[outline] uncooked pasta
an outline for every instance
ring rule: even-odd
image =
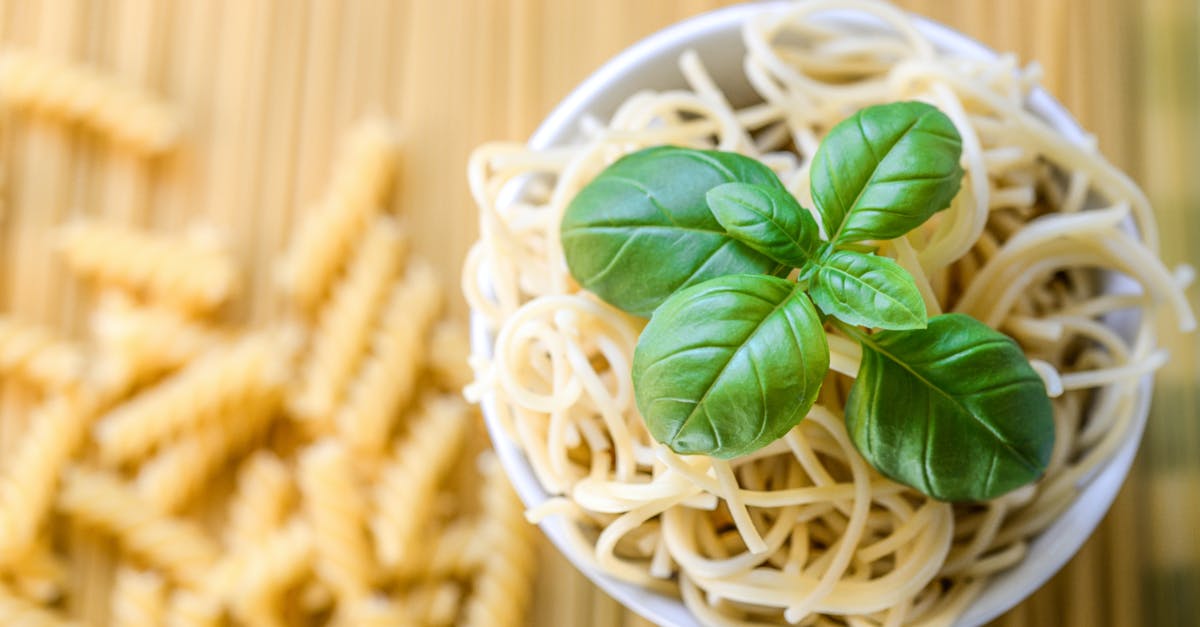
[[[1011,58],[969,58],[939,50],[907,15],[883,3],[815,0],[757,16],[744,24],[744,76],[754,94],[726,94],[695,52],[685,52],[678,63],[687,88],[636,92],[606,120],[585,119],[576,142],[539,150],[516,144],[491,144],[476,150],[469,164],[470,185],[480,210],[481,237],[464,266],[463,290],[492,338],[474,354],[477,377],[470,394],[488,400],[505,432],[515,442],[551,499],[528,514],[534,520],[563,515],[573,552],[603,574],[679,597],[702,624],[946,624],[962,613],[992,575],[1020,562],[1034,537],[1071,504],[1084,483],[1130,434],[1146,375],[1166,361],[1155,341],[1156,308],[1167,307],[1182,330],[1196,325],[1181,291],[1187,272],[1174,274],[1157,258],[1157,231],[1145,195],[1090,145],[1073,143],[1026,106],[1037,81],[1037,68],[1019,69]],[[765,162],[803,206],[810,206],[809,169],[819,141],[833,125],[865,106],[904,100],[928,101],[950,117],[962,138],[965,179],[950,208],[907,236],[883,242],[881,250],[914,277],[930,315],[960,311],[1015,336],[1052,396],[1057,438],[1048,471],[1039,482],[988,502],[951,505],[885,479],[865,462],[847,435],[841,414],[861,357],[858,344],[830,330],[831,371],[810,414],[783,438],[751,454],[729,460],[679,455],[651,439],[635,405],[629,364],[645,321],[623,313],[578,287],[567,270],[558,230],[565,208],[578,191],[617,157],[648,146],[664,144],[739,152]],[[871,24],[833,19],[821,13],[833,8],[857,8],[875,20]]]

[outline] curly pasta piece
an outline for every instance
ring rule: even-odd
[[[0,624],[24,627],[78,627],[78,623],[67,619],[59,614],[18,596],[6,587],[0,586]]]
[[[11,457],[5,461],[3,474],[0,478],[0,563],[9,564],[22,560],[37,538],[43,522],[50,512],[54,496],[54,490],[61,474],[71,458],[83,443],[88,427],[96,412],[95,399],[86,395],[73,395],[53,398],[35,412],[31,419],[30,426]]]
[[[125,293],[109,292],[103,295],[90,318],[91,331],[101,350],[100,365],[94,374],[104,385],[123,388],[182,366],[222,340],[221,333],[171,308],[138,306]]]
[[[299,225],[283,262],[280,279],[283,288],[303,311],[312,311],[328,290],[343,262],[366,226],[371,216],[377,212],[393,181],[398,166],[399,152],[395,129],[389,121],[378,118],[368,118],[358,123],[346,138],[336,160],[332,179],[324,198]]]
[[[151,572],[122,567],[117,572],[111,601],[112,627],[157,627],[163,623],[166,609],[165,582],[160,576]]]
[[[375,577],[375,565],[365,526],[367,505],[365,497],[355,479],[351,460],[344,446],[335,440],[323,440],[304,451],[299,460],[299,481],[307,517],[313,526],[315,547],[318,560],[314,566],[318,576],[330,586],[339,601],[349,602],[366,595]]]
[[[140,468],[136,481],[138,489],[146,500],[163,512],[175,512],[201,489],[205,481],[221,470],[229,457],[250,444],[265,433],[279,405],[279,396],[274,395],[256,399],[248,405],[236,408],[219,420],[189,433],[161,451]]]
[[[151,300],[163,302],[190,312],[207,312],[224,303],[235,290],[238,277],[234,260],[218,246],[188,238],[159,235],[135,228],[111,224],[75,223],[64,229],[61,235],[60,248],[69,267],[79,275],[92,280],[144,293]]]
[[[478,541],[489,549],[481,569],[475,578],[472,593],[466,604],[464,625],[496,627],[518,626],[523,623],[535,566],[533,547],[533,527],[525,518],[523,505],[517,497],[495,458],[490,455],[481,460],[484,483],[481,496],[485,521],[481,525]]]
[[[278,333],[261,333],[248,336],[231,345],[211,351],[168,379],[107,413],[96,427],[95,434],[101,458],[106,463],[116,465],[141,457],[175,433],[219,421],[220,417],[243,407],[278,395],[287,377],[289,348]]]
[[[302,385],[295,404],[296,414],[308,420],[330,420],[333,411],[342,398],[347,383],[359,365],[367,348],[371,325],[388,293],[388,288],[401,268],[406,240],[398,223],[392,218],[381,216],[375,219],[356,253],[345,278],[335,286],[328,305],[321,311],[313,339],[312,352],[302,372]]]
[[[155,97],[94,69],[73,65],[27,52],[9,50],[0,55],[0,99],[9,106],[51,116],[90,128],[141,153],[154,154],[166,151],[177,143],[180,133],[179,119],[173,108]]]
[[[63,486],[58,499],[58,509],[77,519],[112,534],[127,551],[151,565],[157,566],[176,580],[187,585],[197,585],[202,582],[208,570],[217,560],[219,549],[200,527],[189,521],[163,515],[142,499],[133,488],[113,474],[102,471],[73,467],[64,474]]]
[[[284,521],[293,502],[295,490],[291,473],[281,459],[270,451],[259,451],[249,458],[238,472],[236,493],[230,503],[226,542],[235,551],[252,547],[269,537]]]
[[[410,611],[416,618],[415,624],[420,624],[426,627],[441,627],[453,624],[462,605],[462,589],[457,582],[449,581],[420,584],[406,596],[407,604],[411,607]]]
[[[439,483],[450,469],[462,446],[468,426],[468,405],[460,397],[444,396],[428,400],[407,439],[396,447],[393,457],[381,469],[374,491],[375,516],[370,521],[381,566],[389,570],[399,568],[401,563],[415,559],[421,545],[419,534],[422,518],[413,513],[429,511]]]
[[[171,596],[167,606],[165,623],[166,627],[219,627],[223,625],[221,604],[216,600],[186,589],[181,589],[174,592]]]
[[[229,553],[214,570],[208,584],[208,589],[227,602],[239,619],[248,624],[281,624],[277,604],[279,594],[303,580],[308,575],[313,564],[313,533],[305,520],[297,518],[256,544],[235,553]]]
[[[371,353],[349,391],[347,402],[337,416],[337,427],[352,449],[361,454],[376,456],[382,452],[398,414],[411,398],[420,369],[423,351],[421,345],[440,307],[441,295],[436,275],[428,265],[416,262],[410,268],[404,281],[393,289],[372,342]]]
[[[465,329],[465,324],[458,321],[446,320],[437,324],[433,332],[429,352],[429,367],[434,377],[434,381],[442,390],[450,392],[460,392],[474,380],[474,374],[468,362],[470,351],[470,341]]]
[[[80,380],[84,369],[84,352],[76,345],[60,338],[51,330],[41,326],[23,322],[4,316],[0,316],[0,375],[19,377],[33,384],[46,389],[62,389]]]

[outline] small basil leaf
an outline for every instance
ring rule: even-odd
[[[835,250],[822,259],[809,286],[809,294],[820,310],[850,324],[896,330],[924,328],[927,324],[925,303],[911,275],[890,258],[844,250]]]
[[[930,319],[927,329],[912,331],[883,331],[859,338],[863,344],[862,365],[847,400],[845,420],[853,442],[866,459],[884,475],[944,501],[989,500],[1037,479],[1046,469],[1055,435],[1052,408],[1042,381],[1013,340],[965,314],[945,314]]]
[[[959,163],[962,150],[961,137],[948,117],[932,106],[918,102],[900,102],[864,108],[832,128],[818,148],[811,170],[812,196],[830,241],[836,245],[870,239],[889,239],[901,236],[923,223],[935,213],[946,208],[959,190],[963,171]]]
[[[680,454],[707,454],[722,459],[751,453],[782,436],[805,416],[815,400],[829,365],[829,352],[824,330],[812,303],[796,285],[784,279],[759,275],[731,275],[710,280],[676,293],[657,310],[639,338],[631,368],[637,404],[652,436]]]
[[[718,221],[731,236],[773,259],[790,267],[801,267],[810,259],[819,241],[819,231],[815,220],[788,191],[777,187],[735,182],[715,187],[707,193],[708,206]]]
[[[636,315],[647,316],[676,290],[721,275],[744,273],[784,274],[788,269],[728,235],[709,210],[706,200],[707,191],[721,184],[739,181],[784,189],[773,171],[755,160],[736,154],[663,146],[637,151],[614,162],[580,191],[567,208],[562,221],[560,234],[567,265],[578,283],[612,305]]]

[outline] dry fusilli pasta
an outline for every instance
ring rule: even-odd
[[[310,356],[303,371],[301,389],[294,405],[297,414],[308,420],[332,421],[332,411],[342,399],[346,384],[357,368],[367,348],[371,326],[403,261],[405,239],[399,225],[390,217],[380,216],[373,221],[356,253],[344,279],[334,287],[330,300],[320,313]]]
[[[90,127],[140,152],[151,154],[165,151],[176,143],[180,134],[179,118],[172,108],[152,96],[92,69],[73,65],[27,52],[9,50],[0,55],[0,97],[7,105],[48,115]]]
[[[424,406],[406,441],[396,447],[393,457],[382,468],[374,489],[374,514],[371,525],[381,565],[390,570],[398,568],[402,562],[414,560],[422,544],[419,540],[422,519],[413,513],[429,511],[438,484],[449,470],[461,447],[468,427],[468,406],[461,398],[449,396],[431,398]]]
[[[83,441],[89,424],[95,413],[95,401],[85,394],[54,397],[40,408],[31,419],[31,424],[11,458],[5,461],[3,475],[0,479],[0,563],[9,564],[23,559],[28,548],[33,544],[52,505],[55,487],[63,470]]]
[[[445,391],[459,393],[474,380],[474,374],[468,363],[470,348],[469,338],[465,330],[465,325],[458,321],[446,320],[437,324],[433,332],[429,350],[429,368],[434,376],[434,382]]]
[[[295,498],[292,474],[282,460],[271,451],[259,451],[246,460],[239,471],[237,479],[237,489],[229,506],[229,521],[227,527],[226,543],[236,551],[254,546],[264,540],[283,523]]]
[[[324,198],[299,225],[281,268],[281,284],[302,310],[312,310],[325,294],[345,259],[368,222],[370,216],[378,210],[395,176],[399,155],[395,129],[385,119],[369,118],[358,123],[345,140],[336,162],[332,179]]]
[[[428,265],[414,262],[409,269],[404,280],[394,288],[372,339],[371,352],[349,390],[347,401],[337,417],[337,428],[354,452],[377,456],[385,447],[395,420],[412,395],[422,360],[421,346],[439,309],[441,296],[436,275]]]
[[[98,372],[92,372],[105,387],[122,389],[166,371],[178,368],[201,354],[207,349],[220,341],[220,333],[171,308],[137,306],[127,295],[119,292],[106,292],[101,298],[90,320],[91,331],[102,351]]]
[[[278,406],[278,396],[267,396],[230,410],[230,414],[212,423],[203,425],[166,447],[141,467],[137,476],[137,487],[145,499],[163,512],[175,511],[192,497],[208,478],[217,473],[231,455],[247,446],[265,433]]]
[[[15,562],[7,565],[4,570],[22,596],[40,602],[49,604],[60,598],[66,585],[66,567],[61,557],[56,554],[50,543],[50,538],[41,537],[25,550],[23,556]]]
[[[236,553],[230,553],[214,570],[207,588],[226,601],[241,621],[251,624],[278,624],[278,594],[293,586],[309,574],[313,559],[313,533],[304,519],[296,518],[255,545]]]
[[[365,528],[367,509],[366,499],[355,479],[353,466],[345,447],[335,440],[325,440],[313,445],[301,454],[298,471],[300,486],[307,516],[313,527],[316,552],[319,559],[314,566],[319,577],[327,583],[341,602],[350,602],[366,595],[375,577],[374,557]]]
[[[160,576],[152,572],[137,570],[130,567],[122,567],[117,571],[111,603],[112,627],[158,627],[163,623],[166,609],[165,582]]]
[[[22,378],[38,386],[49,389],[60,389],[78,381],[84,370],[84,355],[80,348],[72,343],[59,338],[51,331],[41,326],[22,322],[0,315],[0,375],[9,375]]]
[[[111,533],[127,551],[148,563],[159,567],[179,582],[190,585],[198,585],[203,581],[208,568],[216,562],[220,550],[196,523],[160,514],[141,498],[134,489],[111,473],[75,467],[66,471],[58,501],[59,508],[67,514],[83,522]]]
[[[526,605],[529,600],[529,588],[534,567],[533,536],[534,527],[525,519],[523,505],[517,497],[494,456],[489,454],[480,461],[484,479],[481,495],[485,520],[481,525],[478,541],[488,549],[481,569],[475,578],[472,593],[465,608],[465,624],[469,627],[508,627],[522,624]]]
[[[392,627],[398,625],[414,625],[421,624],[407,606],[382,596],[362,597],[339,612],[338,623],[358,627]]]
[[[190,238],[164,236],[125,226],[91,223],[74,223],[62,231],[60,245],[64,258],[72,270],[85,278],[141,292],[154,301],[167,303],[187,311],[208,311],[225,302],[236,288],[237,272],[232,259],[220,246]]]
[[[142,456],[173,434],[216,421],[222,416],[241,407],[276,396],[286,380],[290,348],[280,333],[261,333],[246,337],[233,344],[211,351],[168,379],[107,413],[96,427],[95,434],[102,460],[110,464],[120,464]]]

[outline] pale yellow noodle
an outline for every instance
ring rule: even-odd
[[[390,217],[377,217],[372,222],[357,249],[344,278],[334,285],[329,301],[319,314],[311,354],[302,370],[300,389],[293,404],[298,414],[308,420],[330,420],[332,412],[342,399],[346,386],[367,352],[371,327],[388,293],[388,289],[401,267],[406,239],[399,225]]]
[[[134,488],[110,473],[75,466],[66,472],[58,499],[58,508],[65,514],[114,536],[125,550],[149,564],[157,566],[179,583],[198,585],[203,582],[209,569],[217,560],[219,549],[213,540],[194,522],[161,514],[139,496]]]
[[[369,543],[366,527],[367,505],[366,497],[356,479],[351,457],[344,445],[334,440],[323,440],[314,444],[302,453],[298,470],[305,515],[313,528],[315,552],[318,558],[314,566],[318,576],[330,586],[340,602],[348,603],[365,596],[376,578],[375,554]]]
[[[0,624],[24,627],[61,627],[76,626],[80,624],[71,620],[57,612],[46,608],[39,604],[31,602],[15,594],[5,587],[0,586]]]
[[[224,303],[236,289],[238,277],[233,261],[225,251],[209,242],[199,242],[192,238],[154,234],[127,226],[96,223],[75,223],[64,229],[61,235],[60,248],[69,267],[79,275],[100,283],[117,286],[143,293],[152,300],[170,304],[186,311],[206,312]]]
[[[331,180],[324,197],[299,224],[281,267],[280,282],[301,309],[311,312],[325,295],[355,242],[367,225],[371,215],[378,211],[393,181],[398,164],[398,147],[396,131],[387,120],[368,118],[357,123],[345,138],[335,163]]]
[[[216,422],[229,412],[276,395],[286,380],[288,369],[287,346],[278,333],[261,333],[245,337],[232,344],[211,350],[176,374],[107,413],[97,425],[94,434],[103,460],[110,464],[120,464],[143,456],[172,436],[180,432]]]
[[[81,348],[59,336],[51,330],[38,325],[22,322],[6,316],[0,316],[0,375],[20,378],[46,389],[61,389],[80,380],[83,374],[84,366],[84,355]]]
[[[480,460],[484,481],[481,491],[485,520],[479,531],[479,543],[489,549],[474,580],[471,595],[466,599],[460,624],[470,626],[515,627],[524,623],[525,610],[530,598],[530,586],[535,560],[532,541],[533,530],[524,517],[523,506],[512,489],[494,457],[488,456]]]
[[[161,153],[173,147],[180,136],[180,122],[174,109],[157,98],[94,69],[71,64],[29,51],[8,50],[0,54],[0,101],[11,107],[38,114],[55,117],[70,123],[79,124],[101,133],[138,152],[149,154]]]
[[[374,514],[370,521],[380,565],[386,569],[400,568],[402,563],[421,559],[421,518],[413,513],[431,510],[438,485],[451,468],[464,442],[471,414],[462,398],[446,396],[427,399],[409,431],[407,438],[395,447],[393,454],[380,469],[373,493]]]
[[[394,286],[372,334],[370,352],[350,386],[345,404],[335,418],[338,431],[354,452],[369,455],[378,455],[385,447],[398,412],[411,400],[423,359],[422,346],[439,310],[442,298],[435,272],[425,264],[413,263],[402,281]]]

